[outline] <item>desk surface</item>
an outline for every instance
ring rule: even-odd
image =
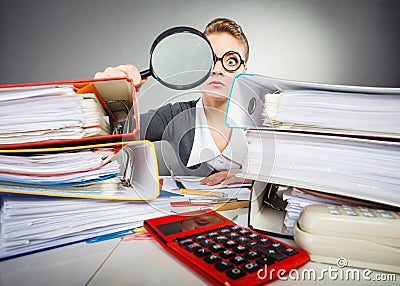
[[[143,240],[121,241],[119,238],[92,244],[80,243],[0,262],[0,286],[22,286],[29,285],[52,286],[57,285],[66,286],[89,285],[87,286],[119,285],[209,285],[206,281],[181,262],[168,253],[154,240]],[[348,279],[331,279],[326,273],[323,284],[344,283],[351,283],[351,285],[395,285],[397,282],[372,281]],[[330,268],[340,271],[338,267],[313,262],[309,262],[299,269],[308,271],[313,270],[317,275]],[[295,280],[287,278],[290,284],[302,285],[321,284],[321,280]],[[247,224],[246,211],[242,209],[237,221],[241,226]],[[271,285],[282,285],[288,281],[278,280]],[[294,240],[280,239],[285,242],[294,245]],[[368,277],[375,278],[379,272],[374,272]],[[396,281],[400,281],[400,276],[396,275]]]

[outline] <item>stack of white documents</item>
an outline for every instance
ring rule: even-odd
[[[174,176],[174,178],[167,177],[163,179],[162,189],[169,192],[171,195],[170,197],[171,211],[178,213],[204,209],[208,209],[223,210],[247,207],[249,202],[251,193],[250,189],[251,185],[249,184],[237,184],[225,185],[219,184],[212,186],[199,184],[203,177],[186,176],[178,177]]]
[[[2,88],[0,92],[0,114],[1,118],[0,127],[0,145],[5,144],[17,144],[31,142],[39,142],[51,140],[78,139],[85,137],[110,134],[110,126],[109,119],[102,106],[94,94],[90,93],[86,94],[76,94],[72,85],[51,85],[49,86],[40,86],[9,88]]]
[[[112,233],[131,229],[142,226],[145,219],[161,216],[168,214],[169,200],[159,199],[149,202],[144,201],[140,202],[64,198],[20,197],[2,197],[2,204],[0,216],[1,222],[0,251],[0,260],[14,257],[65,245]]]
[[[302,133],[267,130],[248,130],[246,136],[249,145],[247,162],[245,164],[245,171],[249,177],[254,179],[278,184],[298,187],[362,199],[369,200],[379,203],[389,203],[396,206],[400,206],[400,193],[398,189],[400,182],[399,172],[400,168],[400,142],[394,141],[372,140],[340,136]]]
[[[278,92],[265,94],[264,109],[262,114],[264,118],[263,125],[267,127],[272,127],[280,129],[318,131],[382,137],[395,137],[400,138],[400,125],[395,123],[400,121],[400,94],[382,93],[378,91],[374,90],[365,93],[318,90],[309,89],[307,90],[282,90]]]
[[[0,192],[24,194],[47,195],[60,195],[78,197],[84,194],[87,196],[91,195],[108,194],[111,196],[118,190],[118,181],[116,177],[119,174],[120,168],[118,161],[111,161],[116,154],[117,150],[109,148],[97,149],[99,150],[77,149],[72,151],[56,152],[46,152],[30,154],[0,154]]]

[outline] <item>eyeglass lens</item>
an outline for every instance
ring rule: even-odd
[[[221,60],[222,66],[228,71],[236,71],[238,68],[239,70],[240,65],[244,63],[239,53],[233,51],[229,51],[222,56],[222,58],[216,58],[216,61]]]

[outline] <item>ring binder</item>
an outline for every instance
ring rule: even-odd
[[[400,134],[398,126],[392,125],[400,120],[400,88],[334,85],[286,80],[251,74],[239,74],[234,79],[229,97],[225,123],[232,128],[241,128],[246,130],[246,139],[249,146],[248,153],[241,177],[255,180],[252,190],[252,196],[249,213],[249,227],[261,231],[288,238],[292,235],[283,226],[286,202],[280,198],[276,188],[285,186],[308,190],[335,197],[341,196],[390,208],[399,209],[400,197],[396,191],[400,182],[396,172],[400,167]],[[363,113],[364,119],[354,118],[353,109]],[[369,113],[376,116],[374,126],[367,121]],[[316,119],[316,123],[308,121],[309,118]],[[333,116],[337,111],[341,116]]]

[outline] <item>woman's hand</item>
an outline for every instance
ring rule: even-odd
[[[134,65],[128,64],[126,65],[120,65],[116,67],[108,67],[102,72],[97,72],[94,77],[96,79],[104,78],[121,77],[126,77],[131,78],[136,89],[136,91],[139,91],[140,87],[147,81],[147,78],[143,79],[142,79],[139,71]]]
[[[205,185],[213,186],[213,185],[221,184],[226,185],[240,183],[251,183],[252,181],[248,179],[238,177],[234,176],[241,171],[238,169],[231,169],[233,170],[225,171],[221,171],[211,175],[207,177],[200,181],[200,184]]]

